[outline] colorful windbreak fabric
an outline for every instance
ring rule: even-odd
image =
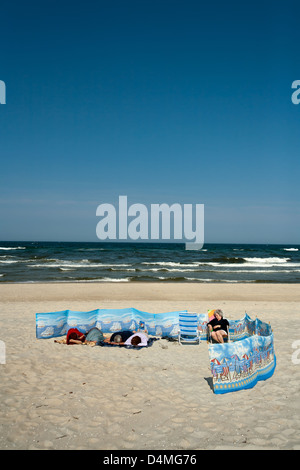
[[[147,330],[149,335],[175,337],[178,335],[179,316],[179,311],[175,312],[159,313],[155,314],[145,312],[132,308],[124,309],[98,309],[88,312],[66,310],[58,312],[40,313],[36,313],[36,338],[51,338],[66,335],[69,328],[76,328],[85,334],[89,330],[94,327],[101,329],[103,333],[111,333],[122,330]]]
[[[276,365],[276,358],[274,350],[274,340],[271,326],[257,319],[253,320],[247,315],[242,319],[234,322],[230,322],[230,328],[232,328],[231,342],[220,344],[209,344],[209,357],[213,383],[214,393],[221,394],[254,387],[259,380],[265,380],[273,375]]]

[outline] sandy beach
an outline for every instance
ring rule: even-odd
[[[6,363],[0,365],[0,449],[119,449],[138,450],[247,449],[300,449],[300,365],[293,359],[293,343],[300,339],[300,284],[291,284],[109,283],[104,283],[42,284],[1,284],[0,289],[0,338],[6,346]],[[272,324],[277,364],[273,377],[264,382],[260,382],[252,389],[216,396],[211,389],[207,342],[197,345],[184,345],[160,339],[151,346],[137,351],[120,348],[57,345],[53,339],[35,339],[35,313],[68,310],[88,311],[98,308],[119,308],[130,307],[155,313],[186,309],[191,312],[204,313],[211,308],[221,308],[228,319],[242,318],[245,311],[253,318],[257,317]]]

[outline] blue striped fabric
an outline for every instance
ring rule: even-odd
[[[198,315],[196,314],[179,313],[179,342],[195,342],[195,341],[199,342],[198,327]]]

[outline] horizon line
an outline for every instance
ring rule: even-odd
[[[183,245],[187,244],[183,241],[158,241],[160,240],[155,241],[147,240],[148,241],[138,240],[133,241],[123,240],[117,240],[115,241],[111,240],[107,241],[103,240],[92,241],[64,240],[0,240],[0,243],[82,243],[105,244],[141,244],[156,245],[160,244],[169,245]],[[295,245],[300,246],[300,243],[282,242],[283,243],[265,242],[211,242],[204,242],[203,247],[206,245],[263,245]]]

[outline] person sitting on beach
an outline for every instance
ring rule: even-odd
[[[224,343],[224,337],[228,337],[228,333],[229,323],[226,319],[223,318],[223,314],[222,310],[218,309],[217,308],[214,312],[214,317],[208,324],[208,329],[212,339],[217,342],[220,343]]]
[[[110,338],[103,339],[105,343],[120,345],[123,345],[127,339],[131,337],[134,333],[133,331],[129,330],[125,330],[123,331],[119,331],[112,334]]]

